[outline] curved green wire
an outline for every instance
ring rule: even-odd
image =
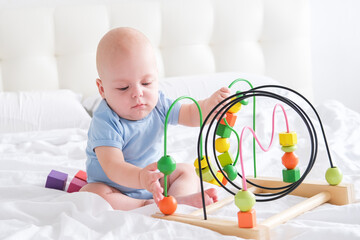
[[[177,98],[172,104],[169,109],[166,116],[165,120],[164,133],[164,156],[166,156],[167,148],[167,124],[170,112],[177,102],[183,99],[189,99],[193,101],[196,105],[199,111],[200,119],[200,128],[202,127],[203,119],[202,112],[200,106],[196,100],[190,97],[186,96],[182,96],[182,97]],[[200,155],[203,156],[202,153],[202,137],[200,140]]]
[[[167,150],[167,125],[169,116],[172,109],[179,100],[186,99],[186,98],[192,100],[196,105],[199,111],[200,119],[200,127],[201,129],[203,120],[202,112],[200,106],[196,100],[190,97],[184,96],[178,98],[173,102],[168,111],[165,119],[164,130],[164,156],[166,156]],[[164,175],[164,196],[167,197],[167,175]],[[202,153],[202,137],[200,140],[200,155],[203,156]]]
[[[255,179],[257,175],[256,172],[256,153],[255,146],[256,148],[255,138],[253,138],[253,153],[254,171],[254,175]],[[256,122],[255,118],[256,106],[256,99],[254,95],[253,97],[253,130],[255,131]],[[230,88],[236,83],[242,81],[248,83],[249,87],[250,86],[252,90],[253,88],[253,87],[251,83],[247,80],[245,79],[240,78],[236,79],[230,84],[228,88]]]

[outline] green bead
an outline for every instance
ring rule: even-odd
[[[236,168],[233,165],[229,164],[230,165],[226,165],[223,169],[224,173],[225,171],[227,175],[230,180],[232,181],[236,179],[238,173]]]
[[[241,212],[245,212],[250,211],[255,204],[256,200],[255,201],[255,196],[252,192],[243,190],[239,190],[235,196],[235,205],[239,208]]]
[[[239,102],[243,105],[248,105],[249,101],[248,99],[244,99]],[[241,94],[237,96],[237,98],[242,97],[244,96]],[[236,94],[241,93],[241,91],[237,91]]]
[[[300,172],[299,168],[290,169],[286,169],[286,168],[282,170],[283,178],[283,182],[292,183],[298,181],[300,178]]]
[[[157,162],[157,166],[160,172],[164,173],[166,175],[170,175],[176,168],[176,163],[174,159],[170,156],[169,155],[161,157],[159,161]]]
[[[293,152],[297,149],[297,145],[293,145],[289,146],[282,146],[281,149],[282,151],[287,152]]]
[[[339,168],[335,167],[331,168],[328,168],[325,175],[326,180],[329,184],[334,186],[339,184],[342,181],[343,175]]]

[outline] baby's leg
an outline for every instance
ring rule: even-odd
[[[178,203],[185,204],[197,207],[202,207],[202,197],[200,191],[199,177],[196,174],[193,166],[189,164],[184,163],[180,163],[176,165],[176,169],[172,174],[168,176],[168,195],[172,195],[176,198]],[[217,193],[215,188],[211,188],[206,190],[204,194],[205,200],[205,204],[208,205],[212,203],[217,201]]]
[[[114,188],[103,183],[97,182],[99,183],[90,183],[82,187],[80,191],[87,192],[91,192],[97,194],[103,198],[111,205],[113,209],[118,210],[130,210],[138,208],[144,206],[148,204],[153,203],[153,200],[134,199],[123,194],[118,190]]]

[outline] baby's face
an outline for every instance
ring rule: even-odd
[[[104,90],[104,97],[111,108],[121,117],[130,120],[139,120],[144,118],[153,110],[157,103],[158,99],[158,74],[155,59],[151,48],[145,48],[140,51],[136,51],[136,53],[129,53],[126,57],[122,56],[113,58],[111,65],[106,72],[106,79],[102,79],[102,83]]]

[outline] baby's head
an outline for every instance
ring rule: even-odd
[[[140,32],[131,28],[115,28],[106,33],[99,43],[97,50],[96,62],[99,79],[96,81],[100,95],[105,99],[110,107],[121,117],[130,120],[140,120],[147,116],[153,109],[156,105],[158,100],[158,74],[154,52],[149,40]]]

